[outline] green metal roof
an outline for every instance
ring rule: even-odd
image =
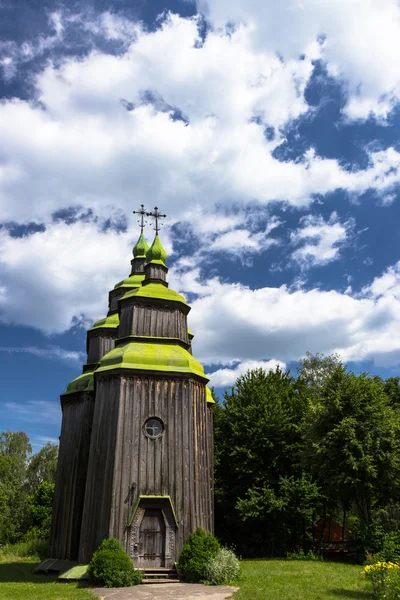
[[[149,249],[149,247],[143,233],[141,233],[133,249],[133,254],[134,258],[146,258],[146,255]]]
[[[116,347],[104,356],[101,360],[100,365],[96,372],[97,373],[103,372],[115,369],[128,369],[183,373],[193,374],[208,380],[204,373],[204,369],[200,362],[195,359],[189,352],[178,344],[170,344],[147,342],[139,342],[135,341]]]
[[[215,400],[214,400],[210,389],[206,385],[206,399],[207,403],[214,404],[215,404]]]
[[[137,510],[142,499],[146,500],[147,499],[161,500],[165,500],[169,503],[175,522],[176,527],[180,527],[178,522],[175,510],[171,497],[168,495],[161,496],[153,495],[139,495],[135,504],[132,511],[131,516],[127,525],[129,527],[132,523]]]
[[[122,287],[139,287],[141,286],[144,279],[144,274],[140,274],[136,273],[136,274],[130,276],[121,281],[114,286],[114,290]]]
[[[131,298],[136,297],[143,297],[168,300],[182,303],[188,306],[183,296],[161,284],[162,283],[148,283],[150,284],[144,285],[139,288],[126,292],[122,298],[123,299]]]
[[[151,247],[147,252],[146,257],[147,263],[152,263],[161,264],[165,265],[167,257],[167,254],[163,246],[157,233]]]
[[[82,391],[88,392],[94,390],[94,380],[93,375],[94,371],[89,371],[82,374],[68,384],[67,388],[64,394],[70,394],[78,392],[84,392]]]
[[[99,328],[117,328],[119,324],[119,317],[118,313],[114,313],[114,314],[108,316],[95,322],[93,326],[89,331]]]

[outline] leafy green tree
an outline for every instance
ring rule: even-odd
[[[37,487],[44,482],[55,483],[58,454],[58,446],[49,442],[32,456],[27,467],[26,482],[27,490],[29,494],[33,494]]]
[[[34,493],[27,497],[25,511],[25,522],[27,531],[31,536],[43,539],[47,539],[50,533],[51,518],[52,512],[52,507],[55,484],[44,481],[36,486]]]
[[[356,506],[360,519],[371,522],[373,508],[400,498],[400,425],[399,414],[391,405],[385,391],[385,385],[381,380],[362,374],[347,373],[345,367],[339,366],[327,378],[321,387],[321,401],[306,428],[305,435],[309,445],[304,455],[305,463],[319,484],[326,497],[345,507]]]
[[[235,543],[241,553],[283,554],[295,544],[303,542],[304,532],[311,518],[313,505],[317,502],[318,490],[311,480],[303,475],[300,463],[303,443],[302,436],[302,424],[308,405],[307,396],[303,381],[298,382],[289,374],[278,369],[267,373],[261,369],[255,369],[238,378],[234,388],[225,393],[224,405],[216,407],[214,414],[215,431],[216,499],[216,522],[223,524],[218,532],[227,541]],[[291,509],[295,498],[299,496],[299,489],[308,488],[300,512],[292,515]]]
[[[400,376],[387,378],[384,382],[384,390],[388,397],[392,405],[400,408],[400,377]]]
[[[307,351],[305,357],[299,361],[298,376],[305,384],[312,402],[312,406],[318,403],[322,389],[326,381],[336,369],[343,365],[342,364],[339,355],[335,353],[327,356],[322,353],[313,354]]]
[[[24,517],[24,509],[26,497],[26,493],[24,487],[28,457],[31,452],[31,448],[28,436],[23,432],[13,432],[8,430],[0,435],[0,543],[14,542],[20,534],[22,524]]]

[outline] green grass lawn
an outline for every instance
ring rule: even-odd
[[[0,561],[0,600],[94,600],[94,597],[88,589],[79,588],[77,583],[59,583],[56,581],[57,577],[52,575],[35,575],[32,571],[37,561],[26,558],[6,557]]]
[[[234,594],[234,600],[371,600],[372,596],[367,583],[360,578],[363,567],[339,563],[280,560],[242,560],[242,577],[238,584],[240,590]],[[81,588],[75,583],[57,583],[56,576],[36,575],[31,572],[37,561],[26,558],[8,557],[0,561],[0,600],[94,600],[93,596],[88,589]]]
[[[241,562],[242,568],[242,578],[237,584],[241,589],[233,595],[234,600],[356,600],[370,600],[372,596],[368,583],[361,579],[362,568],[361,566],[325,561],[321,562],[280,560],[246,560]]]

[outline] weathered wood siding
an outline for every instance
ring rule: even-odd
[[[88,334],[88,338],[87,342],[88,347],[87,362],[88,364],[99,363],[103,356],[115,347],[115,340],[118,329],[116,328],[108,331],[90,332]]]
[[[164,266],[152,263],[150,263],[145,266],[145,279],[151,281],[153,280],[166,281],[166,276],[168,269]]]
[[[119,461],[117,443],[118,433],[119,413],[120,405],[118,395],[119,383],[120,378],[114,377],[106,379],[96,392],[95,409],[94,413],[86,485],[79,550],[79,562],[86,564],[102,540],[108,537],[109,529],[110,514],[113,508],[119,500],[112,496],[112,488],[114,467]]]
[[[189,338],[187,328],[187,318],[185,313],[179,308],[174,305],[166,306],[159,306],[148,304],[140,304],[124,303],[121,307],[118,337],[122,338],[130,335],[175,338],[182,340],[185,344],[189,344]]]
[[[210,415],[205,396],[205,385],[195,380],[171,375],[167,378],[122,374],[118,377],[97,376],[96,402],[93,430],[97,434],[92,436],[81,543],[80,561],[88,561],[102,539],[106,537],[116,537],[129,549],[129,533],[127,525],[137,498],[141,495],[169,495],[174,505],[179,525],[176,535],[176,560],[184,542],[198,525],[209,531],[213,530],[212,448],[212,439]],[[163,421],[165,428],[163,435],[155,440],[145,436],[143,425],[149,417],[158,417]]]
[[[88,463],[90,440],[90,433],[92,424],[94,401],[93,396],[87,393],[71,396],[66,396],[62,399],[63,411],[58,462],[49,549],[49,556],[62,559],[77,560]]]
[[[109,292],[109,311],[117,311],[118,307],[118,300],[128,291],[135,288],[118,288]]]

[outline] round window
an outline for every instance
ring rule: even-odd
[[[162,435],[162,434],[164,430],[164,426],[161,420],[157,418],[149,418],[145,423],[145,432],[148,437],[152,439],[155,439]]]

